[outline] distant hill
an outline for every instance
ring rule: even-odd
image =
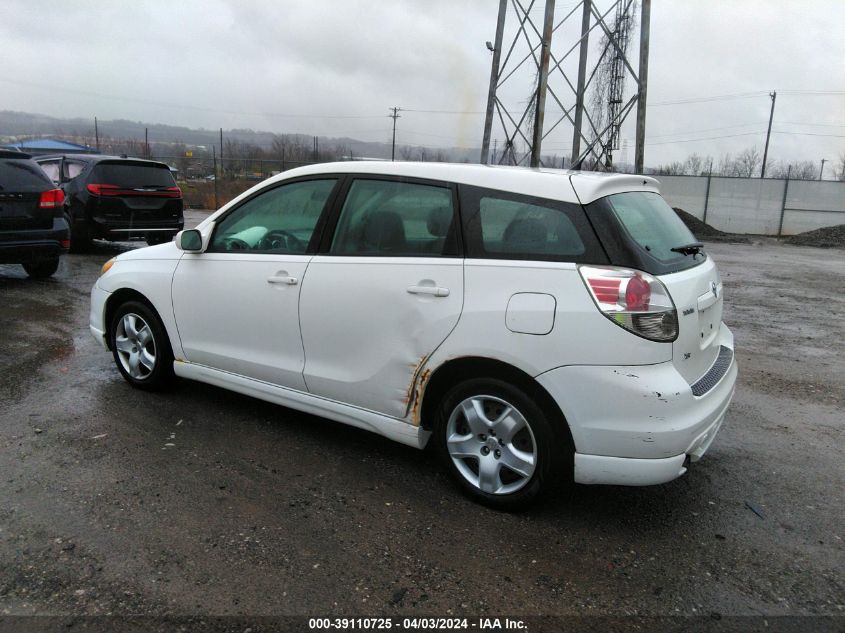
[[[15,141],[34,137],[53,136],[80,143],[94,145],[94,123],[92,119],[74,118],[57,118],[40,114],[4,110],[0,112],[0,142]],[[205,146],[210,147],[219,143],[219,130],[195,129],[186,127],[126,120],[98,120],[98,126],[101,139],[107,137],[115,139],[133,139],[142,144],[147,127],[150,145],[184,145],[190,147]],[[346,137],[330,137],[318,136],[321,147],[340,146],[347,148],[355,157],[390,158],[391,148],[390,143],[368,142]],[[275,133],[248,129],[224,130],[224,139],[252,144],[266,149],[271,146]],[[479,149],[446,148],[427,148],[423,150],[430,156],[440,153],[443,159],[452,161],[477,160]],[[397,158],[401,148],[411,147],[404,152],[412,159],[418,159],[423,148],[412,145],[397,145]],[[310,143],[312,138],[297,134]]]

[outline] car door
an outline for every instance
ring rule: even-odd
[[[304,359],[298,313],[301,284],[319,237],[320,219],[337,186],[338,178],[328,176],[273,185],[255,194],[217,220],[207,251],[197,254],[186,253],[179,262],[172,283],[173,307],[182,347],[188,361],[274,384],[304,391],[303,371]]]
[[[441,183],[370,177],[351,178],[339,213],[331,220],[320,252],[311,262],[302,290],[300,315],[306,358],[304,377],[310,393],[399,418],[406,416],[414,380],[424,362],[453,330],[461,314],[463,293],[463,261],[460,256],[454,187]]]

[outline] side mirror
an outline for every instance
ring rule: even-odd
[[[184,251],[198,253],[203,251],[203,240],[200,231],[196,229],[190,229],[181,231],[176,242],[180,249]]]

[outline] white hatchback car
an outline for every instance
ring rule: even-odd
[[[418,448],[432,442],[457,483],[475,499],[504,509],[523,505],[557,483],[645,485],[671,481],[702,456],[716,435],[732,397],[737,373],[732,334],[722,322],[722,284],[713,261],[659,194],[656,180],[641,176],[428,163],[344,162],[289,170],[250,189],[171,243],[125,252],[106,264],[92,291],[90,330],[112,352],[119,372],[135,387],[157,389],[177,374],[366,429]]]

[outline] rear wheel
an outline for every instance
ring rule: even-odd
[[[173,354],[165,329],[159,318],[150,307],[140,301],[128,301],[117,308],[111,323],[109,333],[114,360],[122,376],[133,386],[148,390],[158,390],[168,385],[173,380]]]
[[[515,510],[531,504],[562,480],[566,454],[571,448],[554,427],[552,419],[524,392],[510,384],[496,379],[472,379],[459,384],[448,393],[441,403],[435,428],[435,443],[441,459],[455,481],[469,497],[486,505],[505,510]]]
[[[59,257],[22,264],[23,268],[30,277],[35,278],[44,278],[52,276],[57,271],[59,264]]]

